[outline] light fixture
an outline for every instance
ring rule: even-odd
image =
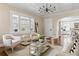
[[[55,8],[54,4],[50,4],[47,3],[43,4],[43,5],[39,7],[39,12],[42,14],[47,14],[54,13],[56,10],[56,6]]]

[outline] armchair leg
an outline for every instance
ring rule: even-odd
[[[12,53],[14,49],[12,48],[14,47],[11,47]]]

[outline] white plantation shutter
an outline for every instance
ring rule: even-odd
[[[22,16],[20,19],[20,32],[30,33],[30,31],[31,23],[30,25],[31,22],[29,18],[25,17]]]
[[[27,33],[27,34],[35,31],[35,28],[34,19],[32,18],[21,15],[20,15],[16,13],[11,13],[10,17],[11,16],[10,20],[11,18],[11,23],[10,21],[11,25],[10,32],[13,33]]]
[[[14,15],[14,14],[10,17],[12,18],[11,23],[12,27],[11,25],[11,32],[19,32],[19,16],[18,15]]]

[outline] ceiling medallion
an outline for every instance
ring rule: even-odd
[[[47,3],[43,4],[43,5],[39,7],[39,12],[42,14],[50,14],[55,12],[56,10],[56,6],[55,8],[54,4],[50,4]]]

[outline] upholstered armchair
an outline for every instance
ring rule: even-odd
[[[15,36],[11,34],[7,34],[3,35],[3,43],[6,48],[11,48],[11,49],[13,53],[13,48],[20,44],[21,42],[21,37],[19,36]]]
[[[31,33],[30,38],[32,40],[38,39],[40,35],[41,34],[35,33]]]

